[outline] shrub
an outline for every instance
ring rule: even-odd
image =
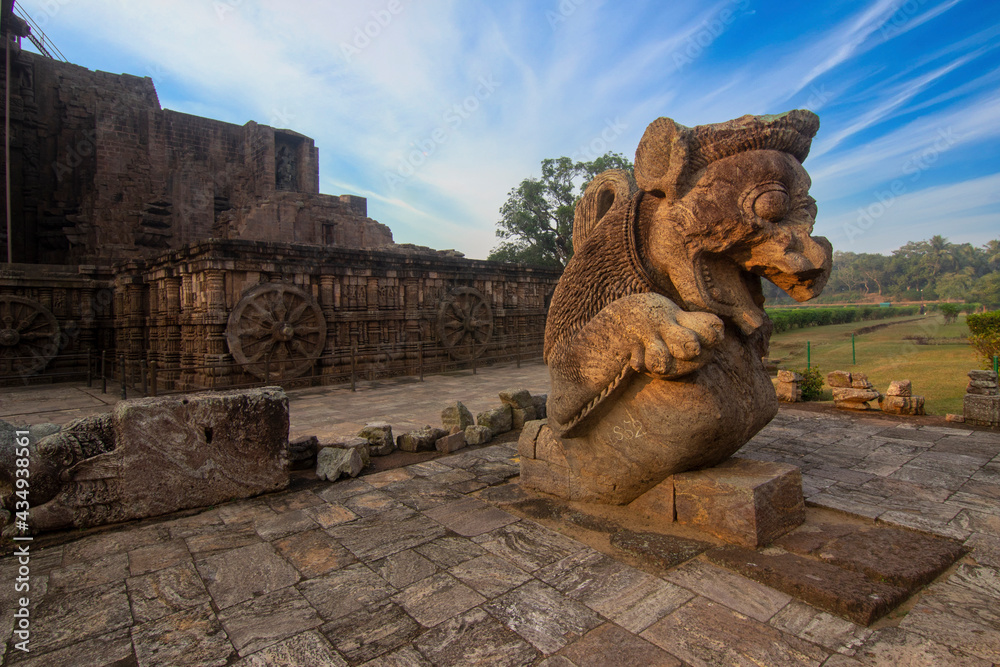
[[[1000,355],[1000,311],[993,311],[985,313],[968,315],[967,324],[970,332],[969,341],[983,362],[983,368],[992,368],[992,359],[994,355]]]
[[[942,303],[940,306],[940,310],[944,316],[945,324],[955,322],[962,309],[961,304],[947,303]]]
[[[799,373],[803,376],[803,380],[800,385],[802,390],[802,399],[805,401],[818,400],[822,395],[822,388],[824,384],[823,375],[818,366],[810,369],[794,371]]]

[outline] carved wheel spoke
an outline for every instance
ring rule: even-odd
[[[33,375],[41,371],[58,352],[58,341],[59,327],[54,315],[41,304],[31,299],[10,295],[0,295],[0,356],[5,360],[2,370],[5,374]]]
[[[322,352],[326,337],[326,323],[321,309],[310,294],[297,286],[280,283],[265,283],[248,290],[230,314],[227,330],[227,338],[231,355],[250,373],[261,379],[280,380],[298,377],[308,372]]]
[[[453,359],[464,361],[481,356],[487,350],[492,334],[493,322],[491,308],[485,296],[476,289],[469,287],[454,288],[442,301],[438,313],[438,336],[442,345]]]

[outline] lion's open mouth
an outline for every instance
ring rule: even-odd
[[[712,253],[703,253],[696,259],[698,286],[706,309],[730,320],[746,334],[754,332],[764,324],[766,316],[763,309],[764,299],[760,276],[743,268],[731,259],[723,255]]]

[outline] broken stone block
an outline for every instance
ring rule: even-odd
[[[725,541],[753,548],[769,543],[802,523],[805,517],[800,469],[793,465],[736,458],[732,458],[717,466],[692,472],[680,473],[673,476],[675,512],[679,523],[697,528]]]
[[[547,394],[542,394],[540,395],[532,396],[532,401],[534,406],[537,419],[545,419],[547,416]]]
[[[438,439],[435,444],[437,451],[444,453],[451,453],[466,447],[467,444],[464,431],[458,431],[458,432],[450,434]]]
[[[74,527],[86,527],[160,515],[184,509],[203,507],[283,489],[288,485],[288,403],[281,388],[269,387],[251,390],[182,395],[120,401],[112,414],[75,422],[42,442],[70,435],[79,446],[75,460],[60,473],[62,487],[48,503],[32,508],[30,523],[34,532]]]
[[[802,400],[802,393],[801,384],[804,379],[802,375],[793,371],[783,370],[778,370],[777,377],[778,382],[775,387],[776,393],[779,400],[785,402],[798,402]]]
[[[985,396],[966,393],[963,402],[963,412],[966,423],[976,425],[993,426],[1000,425],[1000,396]]]
[[[511,408],[507,405],[504,405],[478,414],[476,420],[477,425],[485,426],[490,429],[494,436],[512,430],[513,421]]]
[[[525,409],[533,407],[534,403],[531,395],[529,391],[525,389],[506,389],[499,393],[502,404],[515,408]]]
[[[796,372],[787,370],[779,370],[777,373],[777,380],[780,382],[800,382],[804,379],[802,375]]]
[[[898,381],[892,381],[886,392],[887,396],[908,397],[912,396],[912,386],[910,380],[902,380]]]
[[[851,373],[843,371],[832,371],[827,376],[827,385],[832,388],[842,388],[851,387],[852,385]]]
[[[511,408],[512,422],[512,428],[516,430],[522,428],[526,422],[536,420],[537,416],[533,406],[524,409],[518,408]]]
[[[832,393],[835,400],[845,401],[862,402],[877,400],[880,395],[879,392],[873,389],[851,388],[835,388]]]
[[[289,465],[291,470],[300,470],[307,469],[315,465],[316,457],[319,450],[319,441],[315,435],[301,438],[289,442]]]
[[[775,388],[778,399],[783,402],[802,402],[802,391],[801,386],[797,383],[787,383],[779,382]]]
[[[851,373],[851,387],[857,389],[869,389],[873,387],[866,374],[858,373]]]
[[[920,396],[911,396],[889,395],[879,398],[879,406],[882,411],[887,413],[901,415],[924,415],[924,397]]]
[[[868,401],[878,401],[882,395],[873,388],[866,375],[862,374],[847,374],[850,378],[851,386],[835,386],[832,390],[835,407],[843,409],[860,410],[869,410],[873,409]],[[843,383],[843,378],[837,376],[836,381]],[[835,371],[828,376],[828,382],[830,377],[839,372]]]
[[[983,396],[989,396],[1000,395],[1000,389],[998,386],[997,374],[992,371],[982,370],[976,369],[968,372],[970,380],[966,390],[967,394]]]
[[[323,447],[317,455],[317,463],[316,476],[323,480],[336,481],[342,474],[354,478],[365,468],[360,447],[345,448],[329,447]]]
[[[414,452],[421,451],[430,451],[435,449],[436,441],[449,433],[444,430],[427,425],[422,429],[415,431],[408,432],[397,437],[397,444],[398,448],[404,451]]]
[[[465,438],[468,445],[481,445],[486,444],[492,439],[492,433],[488,427],[476,425],[471,425],[466,428],[464,432]]]
[[[472,414],[464,404],[457,400],[455,403],[445,408],[441,413],[441,419],[443,427],[446,431],[450,431],[456,426],[463,431],[466,427],[475,423]]]
[[[947,422],[956,423],[964,423],[965,419],[964,415],[960,415],[951,413],[947,413],[945,417]]]
[[[321,444],[321,448],[352,449],[358,450],[361,459],[364,466],[369,465],[370,461],[369,442],[364,438],[355,436],[351,437],[340,438],[330,442]]]
[[[391,425],[386,422],[373,422],[367,424],[364,428],[359,431],[358,436],[367,440],[369,444],[369,453],[373,456],[384,456],[392,453],[395,449],[395,444],[392,432]]]

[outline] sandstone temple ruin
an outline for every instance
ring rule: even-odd
[[[342,381],[358,375],[415,374],[425,369],[540,354],[548,299],[559,275],[556,271],[465,259],[460,253],[396,244],[388,227],[368,217],[365,197],[319,193],[318,151],[312,139],[293,131],[249,122],[241,126],[161,108],[152,79],[95,71],[16,48],[13,41],[9,59],[0,70],[9,117],[5,118],[9,185],[1,191],[9,224],[0,226],[0,245],[12,260],[0,266],[0,383],[99,372],[103,354],[106,374],[126,372],[131,384],[153,372],[161,392],[310,377],[315,381]],[[3,34],[26,35],[26,27],[4,2]]]

